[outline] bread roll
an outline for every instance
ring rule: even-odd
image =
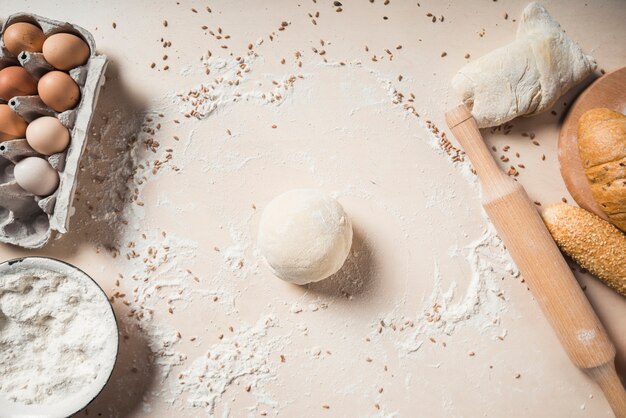
[[[581,266],[596,276],[609,286],[626,297],[626,235],[609,223],[582,208],[560,203],[546,208],[542,214],[543,219],[550,232],[561,250],[572,258]]]
[[[591,109],[583,114],[579,121],[578,130],[578,143],[580,156],[593,196],[612,223],[626,233],[626,115],[604,108]]]

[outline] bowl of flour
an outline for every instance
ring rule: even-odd
[[[0,417],[67,417],[82,409],[98,395],[109,379],[116,361],[118,350],[118,331],[114,312],[104,291],[85,273],[73,266],[54,259],[39,257],[26,257],[0,263]]]

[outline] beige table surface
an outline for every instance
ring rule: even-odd
[[[104,392],[80,415],[111,416],[197,417],[202,416],[377,417],[612,417],[599,389],[570,362],[482,215],[479,197],[466,163],[454,163],[440,148],[431,124],[443,130],[443,113],[457,102],[449,90],[449,79],[466,62],[512,40],[524,1],[469,1],[343,0],[340,13],[330,0],[200,1],[60,1],[2,0],[0,19],[21,10],[79,24],[93,33],[99,50],[111,61],[81,170],[70,232],[37,251],[0,246],[0,260],[27,255],[48,255],[73,263],[92,275],[113,299],[122,337],[118,363]],[[354,222],[355,239],[351,256],[339,275],[318,284],[295,288],[271,276],[254,247],[259,214],[272,196],[296,187],[315,187],[337,196]],[[518,177],[533,199],[545,205],[569,197],[559,174],[555,147],[559,124],[580,85],[540,117],[514,121],[508,131],[485,132],[486,140],[520,172]],[[626,65],[626,3],[622,0],[582,1],[546,1],[545,5],[572,38],[607,71]],[[618,348],[622,375],[626,372],[626,301],[588,275],[576,273]],[[203,101],[197,116],[186,117],[194,96]]]

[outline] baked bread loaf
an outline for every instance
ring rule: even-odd
[[[626,233],[626,116],[618,112],[604,108],[590,109],[580,117],[578,128],[578,143],[579,151],[584,170],[590,185],[592,195],[612,223]]]
[[[609,286],[626,297],[626,235],[609,223],[597,216],[581,208],[561,203],[547,207],[543,212],[542,216],[545,224],[561,250],[572,258],[581,266],[596,276]]]

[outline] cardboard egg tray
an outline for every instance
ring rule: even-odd
[[[104,74],[107,64],[107,58],[103,55],[97,55],[94,39],[89,32],[78,26],[27,13],[18,13],[10,16],[3,24],[0,34],[4,34],[5,29],[13,23],[26,22],[38,25],[47,37],[56,33],[71,33],[80,37],[87,42],[90,49],[90,57],[85,65],[70,70],[69,74],[80,87],[81,97],[79,104],[73,109],[59,113],[46,106],[37,95],[12,97],[7,103],[11,108],[29,123],[40,116],[56,116],[70,132],[70,144],[64,152],[48,156],[43,156],[34,151],[24,138],[0,142],[0,241],[28,248],[39,248],[46,244],[54,234],[67,232],[72,209],[72,203],[79,167],[79,162],[86,143],[93,112],[97,102],[99,92],[105,80]],[[37,156],[46,159],[59,173],[59,187],[52,195],[42,198],[25,191],[15,181],[13,174],[13,165],[24,157]],[[8,66],[21,65],[37,80],[53,68],[44,58],[42,53],[21,52],[18,56],[12,55],[5,47],[0,37],[0,70]],[[5,104],[4,100],[0,99],[0,103]]]

